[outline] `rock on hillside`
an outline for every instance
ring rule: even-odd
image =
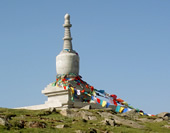
[[[148,131],[155,132],[170,132],[170,117],[168,112],[161,113],[156,116],[140,116],[135,110],[122,114],[114,112],[112,109],[90,109],[86,108],[82,109],[72,109],[58,110],[54,109],[33,111],[29,110],[22,110],[6,109],[0,108],[0,132],[7,130],[7,131],[12,133],[15,132],[69,132],[86,133],[91,132],[89,133],[101,132],[105,133],[110,132],[142,132]]]

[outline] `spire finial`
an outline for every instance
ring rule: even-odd
[[[70,16],[71,15],[67,14],[64,16],[65,20],[63,25],[65,29],[64,38],[63,37],[64,42],[63,49],[67,49],[72,50],[72,44],[71,40],[72,40],[70,29],[70,28],[72,25],[70,23]]]

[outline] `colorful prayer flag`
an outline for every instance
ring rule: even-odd
[[[106,108],[108,108],[110,104],[109,101],[108,103],[107,101]]]
[[[100,99],[98,98],[97,97],[97,102],[100,103]]]
[[[102,105],[103,101],[104,100],[100,100],[100,105]]]
[[[120,106],[117,106],[115,111],[118,112],[119,112],[120,108]]]
[[[127,112],[129,110],[126,108],[124,108],[123,113]]]
[[[77,95],[80,95],[81,94],[79,89],[78,91],[77,89]]]
[[[119,113],[120,112],[121,114],[124,109],[124,107],[120,107]]]
[[[103,101],[102,106],[102,107],[106,106],[107,102],[105,101]]]
[[[65,91],[66,90],[66,86],[64,86]]]
[[[74,88],[72,87],[70,87],[72,91],[72,94],[74,94]]]

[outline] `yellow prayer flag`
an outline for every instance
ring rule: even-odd
[[[138,113],[142,116],[143,116],[143,112]]]
[[[96,94],[94,90],[93,92],[93,96],[96,96]]]
[[[121,113],[124,109],[124,107],[121,107],[119,111]]]
[[[91,94],[86,94],[89,96],[91,96]]]
[[[107,102],[105,101],[103,101],[102,106],[102,107],[106,106]]]
[[[121,102],[125,105],[128,106],[128,103],[126,102]]]
[[[72,87],[70,87],[72,91],[72,94],[74,94],[74,88]]]

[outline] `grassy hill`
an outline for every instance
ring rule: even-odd
[[[170,132],[170,120],[165,120],[156,116],[152,117],[146,116],[141,116],[137,113],[133,112],[125,114],[118,114],[111,110],[87,110],[77,109],[61,110],[63,111],[53,109],[49,110],[39,110],[35,111],[31,110],[14,109],[0,108],[0,133],[61,133],[99,133],[110,133],[114,132],[119,133],[142,133],[140,132],[153,133],[157,132],[160,133],[166,133]]]

